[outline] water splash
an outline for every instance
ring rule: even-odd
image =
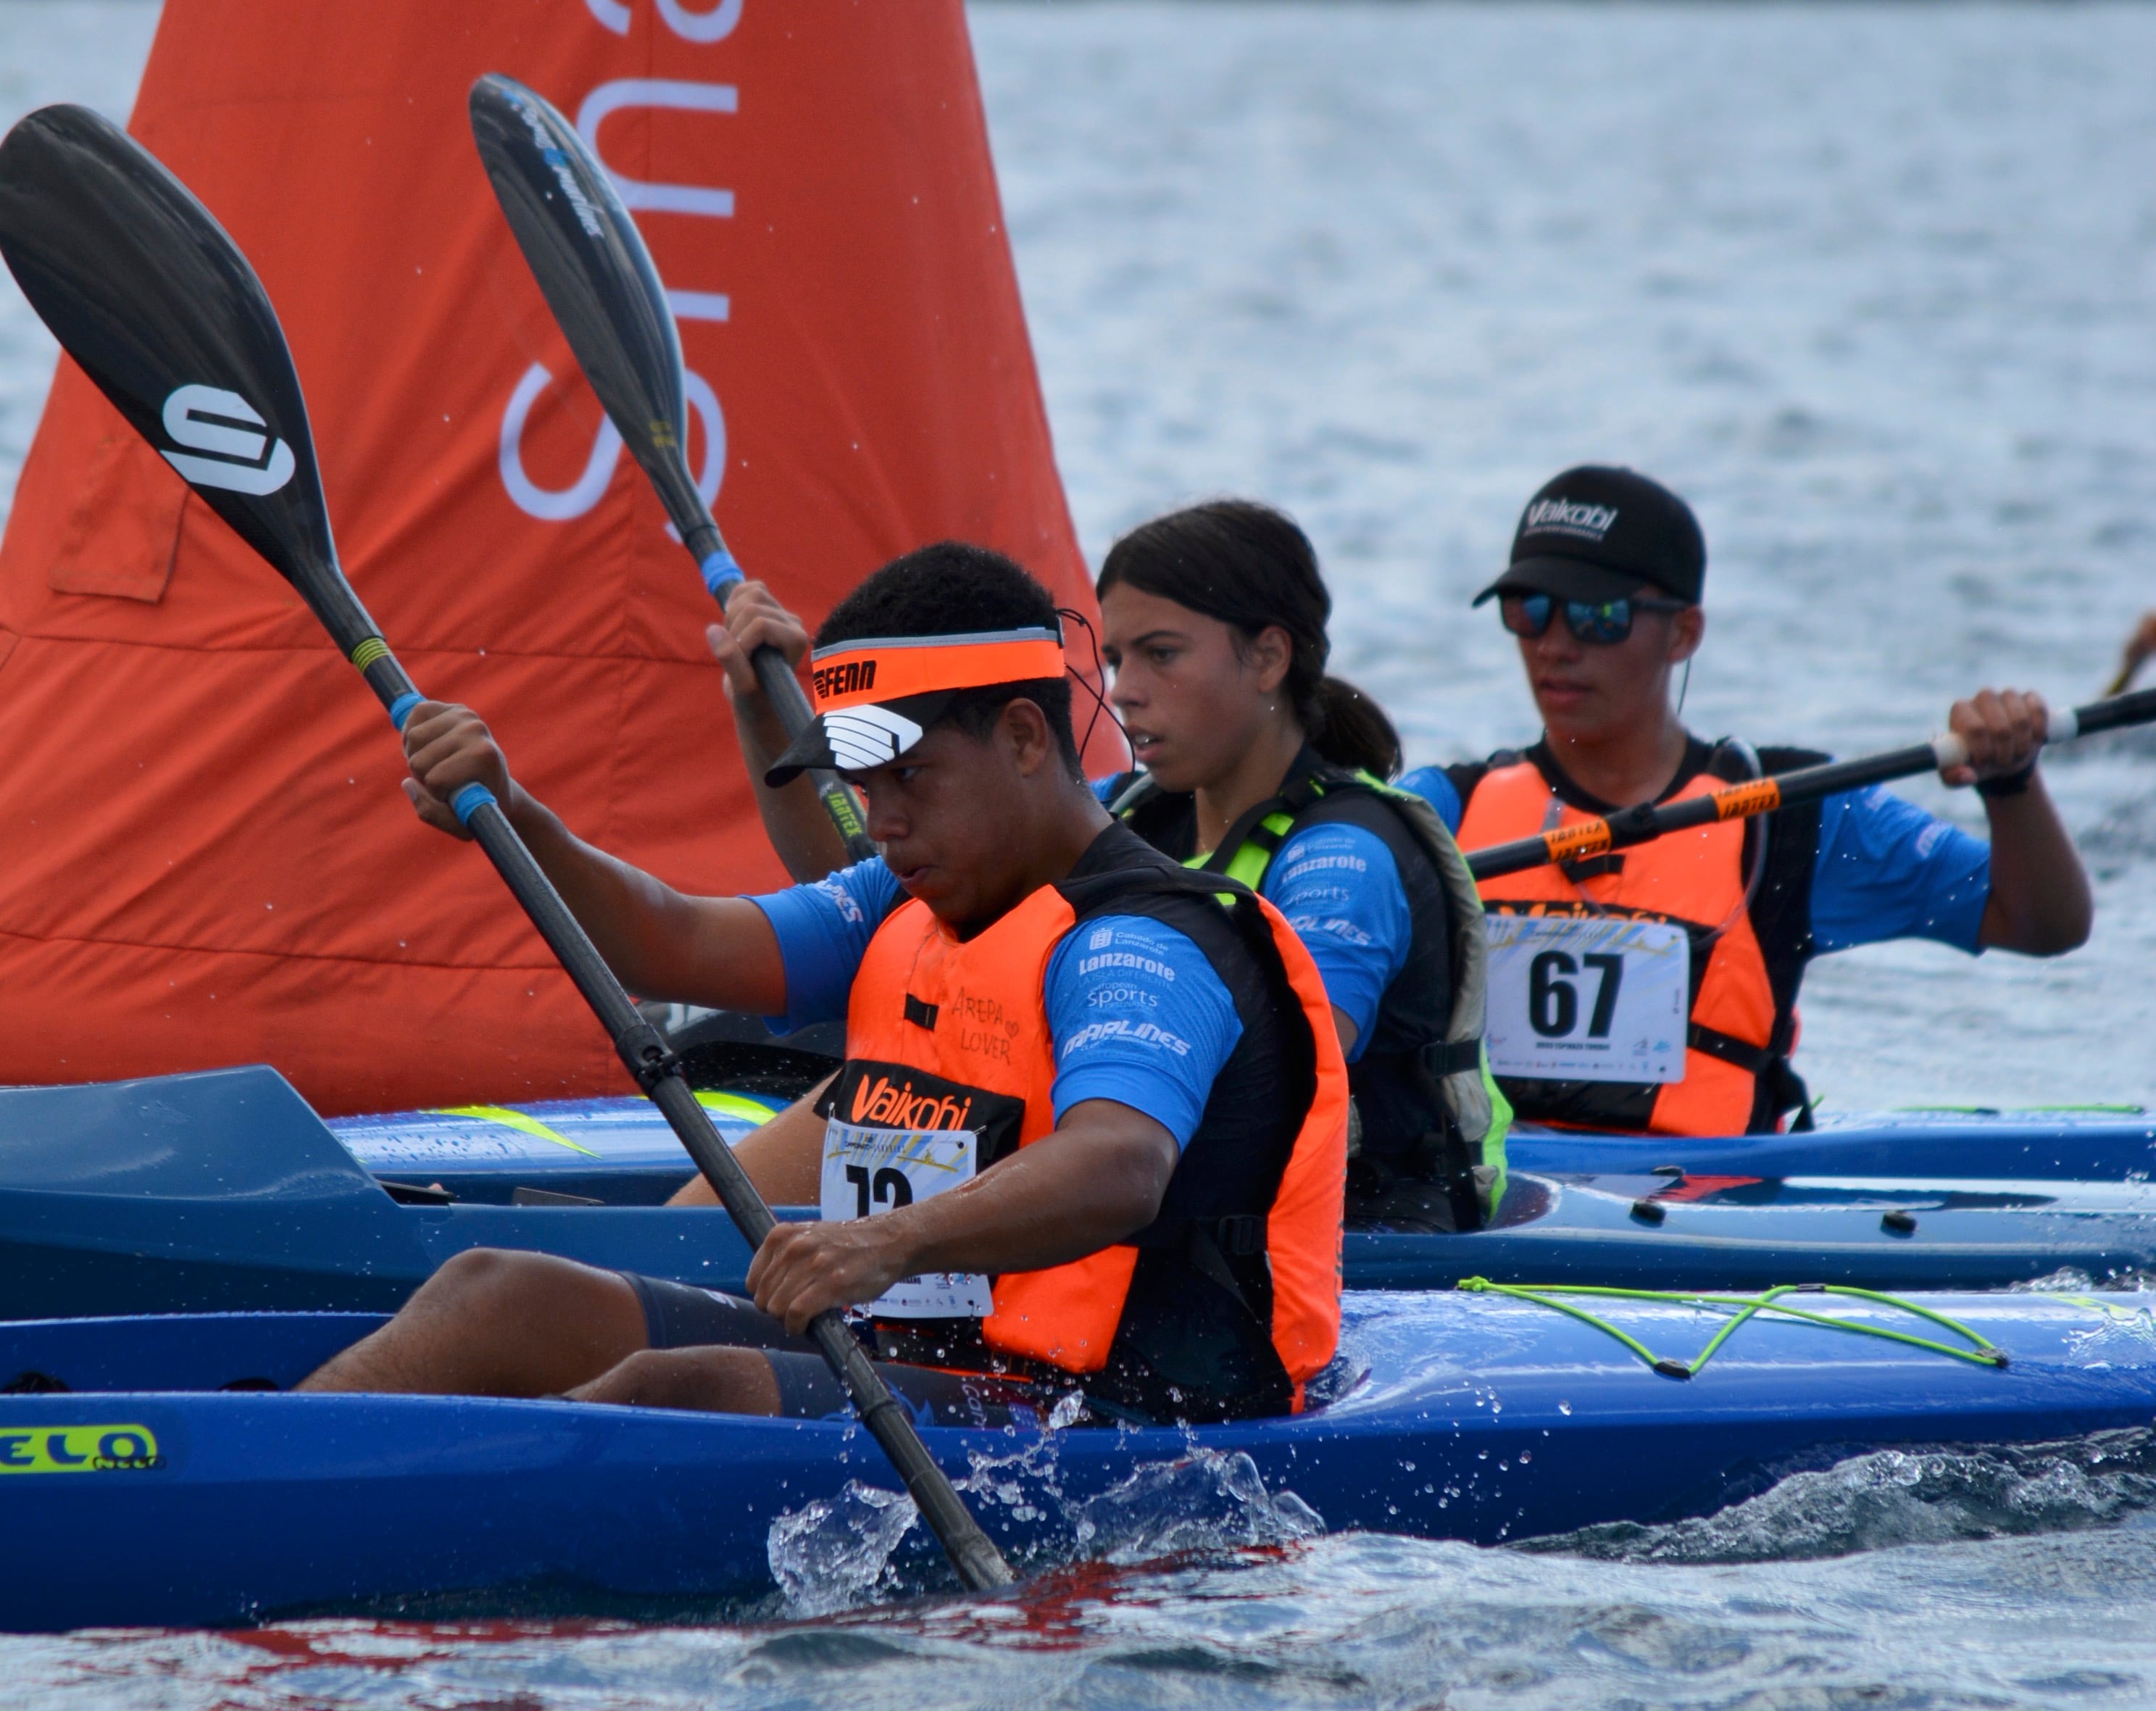
[[[1900,1546],[2085,1529],[2113,1524],[2156,1507],[2156,1432],[2140,1428],[2097,1434],[2083,1441],[1969,1451],[1882,1449],[1824,1469],[1799,1472],[1756,1497],[1712,1515],[1657,1525],[1615,1522],[1521,1544],[1516,1550],[1639,1563],[1700,1564],[1815,1559]]]
[[[1121,1565],[1291,1544],[1322,1535],[1326,1528],[1317,1513],[1292,1492],[1271,1493],[1251,1457],[1189,1444],[1188,1453],[1172,1460],[1140,1463],[1120,1482],[1090,1498],[1071,1498],[1063,1490],[1056,1452],[1060,1431],[1077,1416],[1060,1413],[1009,1453],[974,1451],[968,1476],[954,1482],[986,1530],[1028,1575],[1088,1559]],[[834,1500],[819,1500],[778,1517],[768,1532],[767,1558],[788,1616],[827,1616],[870,1603],[945,1588],[950,1577],[921,1529],[913,1503],[903,1495],[852,1482]]]
[[[1322,1518],[1292,1491],[1270,1493],[1249,1455],[1200,1449],[1173,1462],[1142,1464],[1119,1484],[1071,1509],[1079,1546],[1086,1555],[1119,1564],[1131,1564],[1169,1555],[1287,1544],[1320,1536],[1325,1530]]]
[[[833,1614],[870,1601],[886,1583],[896,1581],[891,1559],[919,1516],[910,1497],[851,1481],[836,1499],[819,1500],[779,1516],[768,1529],[767,1559],[790,1614],[804,1616]]]
[[[2109,1293],[2130,1293],[2148,1290],[2156,1282],[2156,1276],[2138,1269],[2127,1268],[2107,1272],[2099,1279],[2076,1267],[2066,1267],[2040,1277],[2007,1284],[2006,1292],[2021,1294],[2080,1295],[2097,1291]]]

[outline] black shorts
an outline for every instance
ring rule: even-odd
[[[763,1354],[775,1375],[782,1416],[804,1419],[848,1417],[853,1411],[844,1390],[812,1340],[789,1333],[783,1323],[742,1297],[675,1282],[622,1272],[643,1307],[649,1347],[657,1350],[717,1346],[753,1349]],[[993,1426],[1046,1418],[1059,1400],[1079,1388],[1073,1381],[1061,1383],[1004,1374],[965,1372],[880,1359],[875,1367],[895,1395],[909,1406],[919,1424]],[[1132,1422],[1129,1410],[1086,1410],[1094,1423]]]

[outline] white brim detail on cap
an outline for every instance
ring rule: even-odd
[[[891,763],[917,742],[924,734],[924,727],[886,706],[868,703],[820,715],[820,721],[835,765],[840,770],[866,771]]]

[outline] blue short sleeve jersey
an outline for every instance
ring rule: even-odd
[[[1258,889],[1281,913],[1312,956],[1331,1004],[1354,1024],[1358,1038],[1347,1055],[1348,1062],[1358,1061],[1373,1032],[1383,994],[1404,966],[1412,943],[1412,918],[1396,861],[1381,838],[1360,827],[1334,822],[1295,831],[1276,850]],[[1114,779],[1094,780],[1095,794],[1106,802]]]
[[[1988,844],[1878,786],[1825,799],[1810,904],[1815,953],[1825,953],[1897,938],[1925,938],[1976,954],[1982,919],[1990,892]],[[1458,790],[1442,768],[1424,767],[1404,775],[1399,783],[1430,799],[1450,827],[1456,831],[1463,812]]]
[[[1241,1038],[1242,1024],[1224,983],[1195,943],[1183,933],[1148,917],[1105,915],[1085,920],[1051,954],[1044,982],[1044,1000],[1056,1066],[1051,1098],[1056,1118],[1085,1099],[1107,1098],[1137,1109],[1168,1127],[1181,1147],[1194,1135],[1215,1080]],[[844,1017],[851,985],[873,934],[904,896],[883,861],[872,858],[809,884],[751,899],[769,919],[779,943],[786,977],[788,1013],[770,1023],[777,1032]]]
[[[1414,934],[1410,911],[1394,856],[1380,838],[1363,828],[1337,822],[1299,830],[1281,844],[1264,876],[1259,890],[1280,911],[1309,952],[1322,977],[1329,1002],[1354,1025],[1358,1035],[1347,1058],[1355,1062],[1373,1035],[1383,994],[1404,966]]]

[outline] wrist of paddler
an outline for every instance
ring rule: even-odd
[[[726,677],[726,693],[737,728],[738,745],[752,779],[759,789],[767,789],[762,783],[764,773],[791,741],[771,700],[754,680],[745,686],[730,673]]]

